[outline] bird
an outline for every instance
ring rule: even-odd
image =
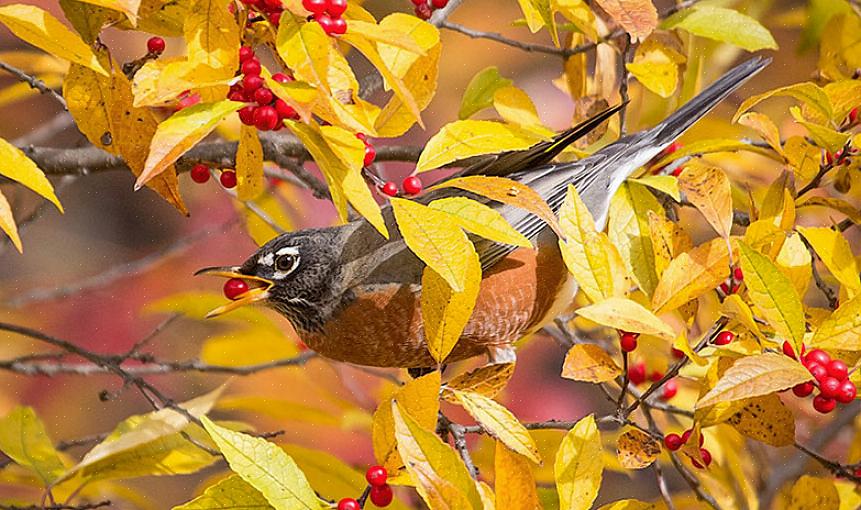
[[[243,279],[252,287],[236,300],[214,310],[208,316],[217,316],[249,303],[262,303],[286,317],[305,344],[325,358],[357,365],[421,370],[440,366],[429,352],[424,337],[420,306],[423,263],[408,249],[395,224],[391,207],[383,206],[383,215],[391,237],[386,239],[364,218],[328,228],[313,228],[284,233],[267,242],[239,266],[208,267],[195,273]],[[514,342],[536,331],[570,308],[578,287],[562,259],[557,235],[544,221],[525,210],[449,187],[432,189],[419,199],[425,203],[442,197],[468,196],[494,208],[516,229],[533,243],[529,249],[473,237],[483,270],[476,306],[457,343],[445,361],[450,362],[486,355],[488,363],[505,363],[515,361]],[[768,58],[754,57],[734,67],[656,126],[618,139],[587,157],[569,162],[551,162],[564,148],[618,112],[623,105],[610,108],[547,141],[523,151],[513,151],[494,155],[454,175],[489,175],[506,177],[531,187],[558,213],[569,185],[573,183],[601,231],[606,223],[611,197],[629,176],[653,159],[721,101],[771,62]]]

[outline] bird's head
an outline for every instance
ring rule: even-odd
[[[339,270],[340,237],[335,229],[312,229],[283,234],[273,239],[260,248],[240,266],[211,267],[199,270],[196,275],[203,274],[240,279],[248,285],[248,290],[233,297],[233,301],[211,311],[206,317],[214,317],[251,303],[261,303],[273,308],[285,315],[296,325],[304,325],[313,321],[321,306],[331,296],[333,281]]]

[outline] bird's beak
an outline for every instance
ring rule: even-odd
[[[224,314],[246,305],[266,300],[269,296],[269,289],[275,284],[270,280],[256,276],[241,273],[238,266],[225,266],[221,267],[211,267],[202,269],[196,272],[194,276],[201,275],[217,276],[227,278],[238,278],[246,281],[249,285],[249,290],[240,295],[234,300],[207,313],[206,318],[213,318]]]

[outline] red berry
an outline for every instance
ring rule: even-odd
[[[246,77],[251,76],[259,76],[261,72],[261,64],[256,58],[252,58],[242,63],[241,67],[241,71]]]
[[[409,176],[402,181],[402,187],[405,193],[409,195],[416,195],[422,192],[423,186],[421,180],[416,176]]]
[[[383,466],[376,465],[368,468],[366,472],[366,479],[368,483],[372,486],[381,486],[386,484],[387,478],[387,471]]]
[[[255,57],[255,51],[250,47],[246,46],[242,46],[239,50],[239,58],[241,64]]]
[[[679,435],[674,433],[670,433],[665,436],[663,441],[666,448],[672,451],[678,450],[685,443]]]
[[[725,282],[720,284],[720,289],[724,294],[728,295],[732,293],[731,286],[727,283]]]
[[[370,492],[370,499],[373,504],[379,507],[386,507],[393,501],[393,492],[391,488],[388,484],[385,484],[380,486],[372,486]]]
[[[701,448],[700,451],[701,458],[707,468],[712,462],[712,457],[709,451],[705,448]],[[703,469],[703,466],[698,463],[697,461],[693,461],[693,463],[697,468]]]
[[[278,113],[273,106],[259,106],[254,113],[254,124],[258,130],[265,131],[274,129],[278,124],[280,122]]]
[[[833,359],[835,360],[830,361],[826,367],[829,376],[833,377],[840,381],[846,379],[848,375],[848,369],[847,365],[843,361],[838,359]]]
[[[682,166],[677,166],[671,173],[671,175],[676,177],[680,176],[680,175],[684,169],[684,167]]]
[[[272,101],[274,97],[272,91],[266,87],[262,87],[257,89],[254,93],[254,99],[258,104],[262,106],[269,105]]]
[[[683,443],[687,443],[692,433],[692,429],[689,429],[684,431],[681,437]]]
[[[813,349],[807,353],[807,354],[804,358],[805,362],[810,363],[817,363],[821,365],[826,366],[830,363],[831,357],[824,351],[820,349]]]
[[[656,382],[662,379],[664,375],[662,372],[656,370],[652,372],[649,376],[649,380],[653,382]]]
[[[740,267],[736,267],[733,271],[733,277],[734,279],[739,281],[743,281],[744,278],[742,269]]]
[[[340,18],[347,9],[347,0],[328,0],[327,10],[328,14],[334,18]]]
[[[219,179],[222,186],[228,189],[231,189],[235,187],[237,183],[237,177],[235,172],[231,170],[222,171]]]
[[[243,79],[243,89],[247,97],[249,97],[258,89],[264,84],[264,80],[258,75],[246,75]]]
[[[627,332],[622,332],[620,336],[620,345],[621,349],[625,352],[630,352],[634,351],[637,347],[637,339],[639,335],[635,333]]]
[[[827,377],[827,370],[824,366],[813,363],[808,369],[816,380],[820,382]]]
[[[678,384],[674,379],[670,379],[663,385],[662,389],[662,393],[660,397],[663,400],[669,400],[677,394],[678,390]]]
[[[628,377],[630,382],[635,385],[639,385],[645,382],[646,378],[646,366],[644,362],[640,361],[640,362],[630,365],[628,371]]]
[[[243,280],[239,278],[231,278],[224,283],[223,290],[224,295],[229,299],[234,300],[249,290],[248,284]]]
[[[240,91],[231,91],[230,93],[229,91],[227,98],[232,101],[243,102],[246,100],[244,92]]]
[[[339,17],[332,17],[332,23],[331,30],[328,35],[342,35],[346,33],[347,29],[347,23],[343,18]]]
[[[272,75],[272,79],[277,82],[283,84],[293,81],[293,78],[283,73],[276,73]]]
[[[380,191],[384,194],[391,197],[396,197],[398,194],[398,189],[396,184],[391,181],[387,181],[380,187]]]
[[[254,125],[254,117],[257,107],[249,105],[238,110],[238,114],[241,122],[246,125]]]
[[[432,11],[430,7],[425,3],[421,3],[423,4],[416,5],[414,12],[417,17],[423,20],[427,20],[432,16]]]
[[[273,12],[279,11],[283,9],[283,6],[281,0],[262,0],[262,5],[264,9],[268,11]]]
[[[275,100],[274,106],[278,114],[281,119],[290,119],[294,120],[300,118],[296,110],[280,98]]]
[[[209,169],[206,165],[202,164],[195,164],[190,171],[190,175],[192,180],[197,183],[204,183],[208,181],[210,177],[210,173]]]
[[[175,108],[175,111],[179,111],[192,106],[200,102],[201,98],[200,94],[196,93],[190,95],[186,90],[180,97]]]
[[[163,38],[156,36],[147,39],[147,49],[149,53],[157,55],[161,54],[165,50],[166,46],[165,40]]]
[[[333,20],[326,12],[321,14],[315,14],[314,18],[320,25],[323,30],[327,35],[331,35],[333,28]]]
[[[836,397],[839,392],[841,381],[833,377],[827,377],[827,376],[819,381],[819,386],[821,395],[827,398],[832,399],[836,398]]]
[[[848,118],[850,123],[855,123],[857,120],[859,116],[859,109],[860,108],[856,107],[849,111]]]
[[[412,3],[417,6],[417,5],[426,4],[427,2],[427,0],[411,0]]]
[[[338,503],[337,510],[361,510],[361,507],[357,500],[353,498],[342,498]]]
[[[803,398],[809,396],[814,390],[815,386],[813,382],[806,382],[797,385],[792,388],[793,393],[798,397]]]
[[[448,0],[431,0],[431,4],[434,9],[441,9],[447,6],[448,2]]]
[[[671,348],[671,352],[674,358],[679,359],[684,359],[686,356],[684,352],[680,350],[675,348]]]
[[[842,382],[840,386],[837,394],[835,398],[839,402],[845,404],[852,402],[855,398],[857,394],[857,389],[854,384],[849,380],[847,379]]]
[[[328,0],[303,0],[302,3],[303,7],[310,12],[315,15],[321,14],[325,12],[328,5]]]
[[[813,406],[815,410],[823,414],[827,414],[834,410],[836,406],[836,401],[832,399],[819,395],[813,398]]]
[[[782,346],[783,353],[787,356],[792,358],[793,359],[797,359],[794,350],[792,346],[788,341],[784,341],[784,342]]]
[[[282,13],[280,12],[273,12],[275,13],[270,13],[268,17],[271,24],[275,26],[279,26],[280,24],[280,20]]]
[[[735,337],[735,333],[728,331],[723,331],[718,334],[713,343],[716,345],[727,345],[733,341]]]
[[[373,145],[369,143],[365,143],[365,148],[363,164],[366,167],[372,164],[376,157],[376,151]]]

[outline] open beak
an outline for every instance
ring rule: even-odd
[[[267,279],[251,275],[247,275],[239,272],[239,266],[225,266],[221,267],[211,267],[202,269],[196,272],[194,276],[201,275],[217,276],[227,278],[238,278],[246,281],[249,285],[249,290],[236,297],[236,299],[207,313],[206,318],[213,318],[224,314],[246,305],[266,300],[269,296],[269,290],[275,283]]]

